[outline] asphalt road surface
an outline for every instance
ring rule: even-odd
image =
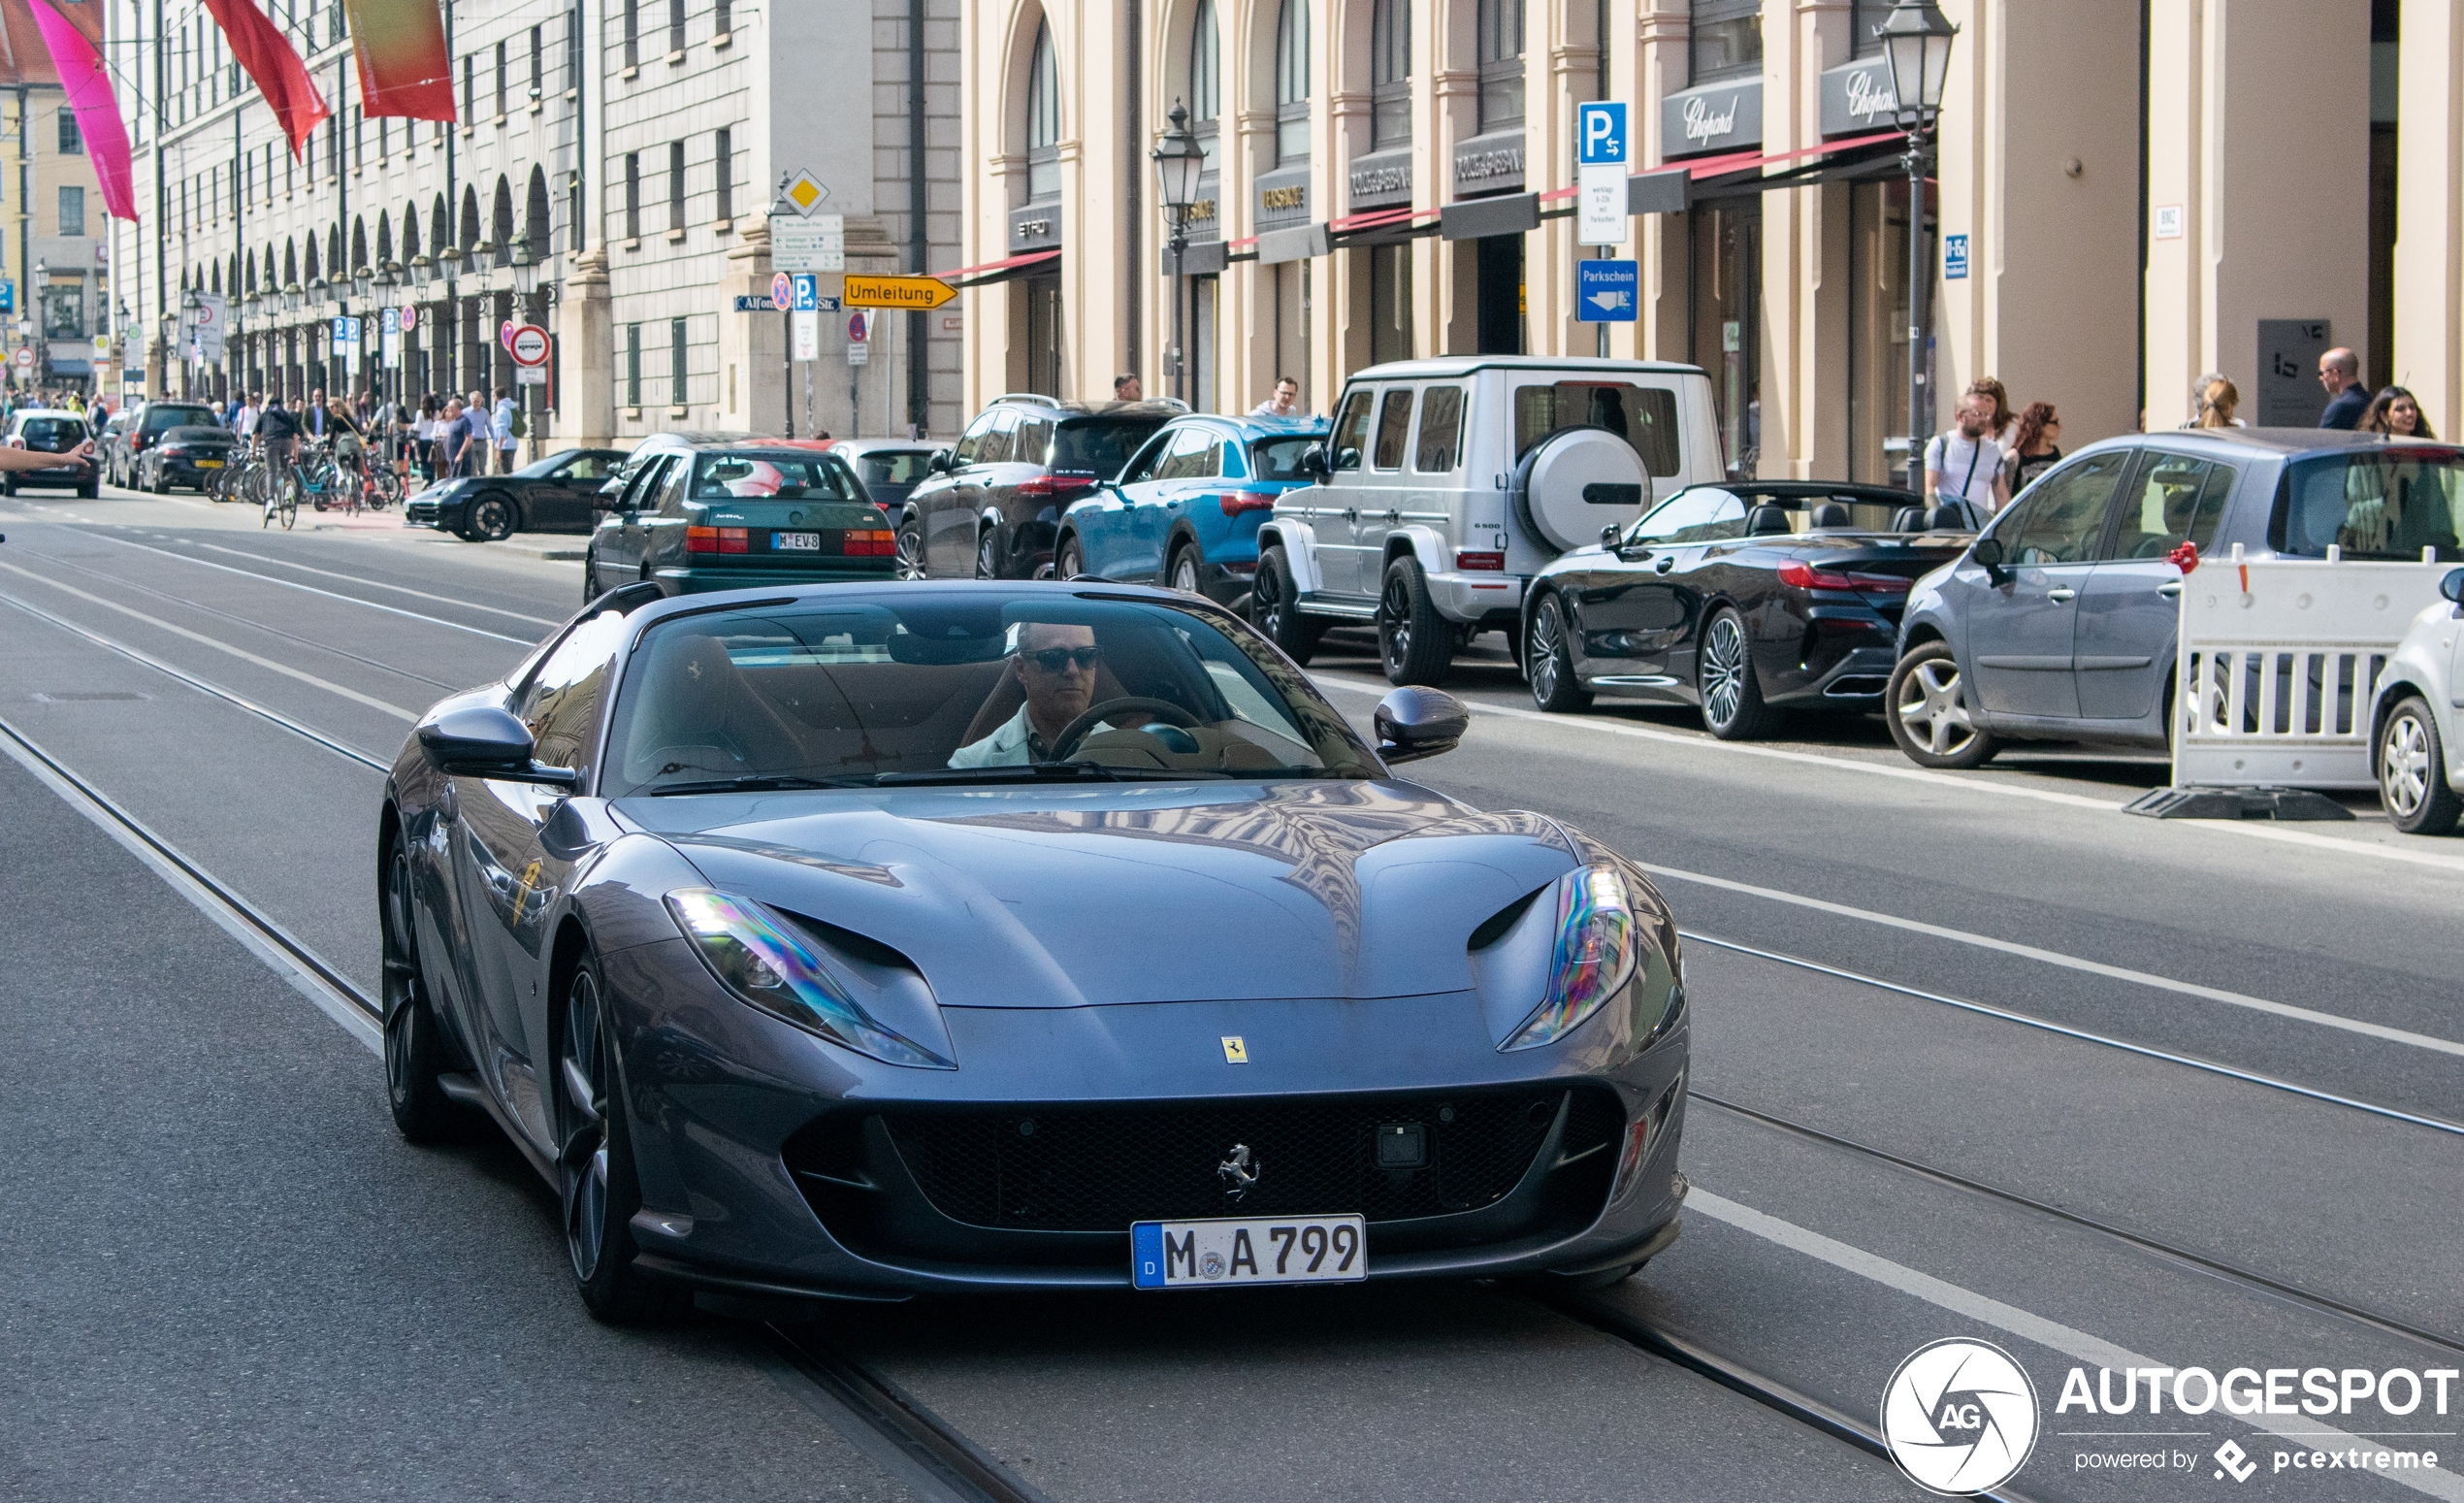
[[[579,569],[546,545],[468,545],[375,519],[317,518],[271,535],[240,508],[113,493],[0,503],[0,1496],[19,1498],[1034,1498],[1852,1499],[1924,1496],[1871,1447],[1884,1389],[1903,1357],[1939,1337],[1994,1342],[2030,1377],[2042,1424],[2010,1497],[2464,1497],[2464,1383],[2407,1414],[2108,1413],[2059,1401],[2074,1369],[2335,1370],[2464,1368],[2464,999],[2457,985],[2464,841],[2400,837],[2362,801],[2351,825],[2158,823],[2120,812],[2163,768],[2052,749],[1962,774],[1914,769],[1869,720],[1802,723],[1760,746],[1711,742],[1688,713],[1606,702],[1583,716],[1540,716],[1502,658],[1475,654],[1456,685],[1478,710],[1459,751],[1409,770],[1478,806],[1538,808],[1611,841],[1653,870],[1685,926],[1697,1051],[1685,1122],[1685,1235],[1628,1284],[1577,1298],[1491,1285],[923,1303],[784,1323],[733,1307],[647,1333],[597,1326],[568,1289],[552,1197],[503,1143],[413,1150],[391,1131],[371,1030],[346,990],[374,991],[373,827],[381,766],[434,698],[500,673],[580,604]],[[1338,637],[1313,667],[1337,705],[1364,721],[1382,687],[1364,642]],[[2308,1468],[2308,1454],[2354,1447],[2438,1453],[2434,1469]],[[266,935],[269,926],[331,968],[329,983]]]

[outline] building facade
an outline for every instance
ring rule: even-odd
[[[1288,373],[1322,411],[1348,372],[1382,359],[1444,352],[1606,353],[1694,362],[1712,375],[1731,468],[1739,474],[1880,479],[1902,471],[1909,416],[1909,194],[1889,72],[1873,35],[1888,0],[1023,0],[970,9],[965,36],[965,393],[970,406],[1005,389],[1106,397],[1119,372],[1211,409],[1246,409]],[[2463,0],[1941,0],[1960,30],[1918,225],[1926,295],[1921,434],[1941,426],[1952,395],[1983,375],[2060,408],[2066,443],[2188,419],[2193,378],[2220,370],[2241,385],[2247,421],[2316,421],[2318,352],[2351,345],[2371,380],[2412,385],[2444,432],[2464,421]],[[1627,241],[1607,253],[1638,262],[1638,317],[1602,329],[1576,317],[1572,124],[1577,102],[1627,101],[1635,142]],[[1208,166],[1176,272],[1149,156],[1178,106],[1201,140]]]
[[[957,0],[834,0],[823,6],[758,7],[722,0],[591,0],[553,6],[442,5],[458,118],[448,124],[363,115],[342,5],[324,0],[270,4],[334,112],[296,156],[199,0],[113,0],[112,33],[147,66],[118,82],[132,135],[141,220],[112,227],[142,335],[130,361],[146,391],[223,395],[231,388],[426,393],[519,390],[543,443],[616,443],[665,430],[856,433],[953,430],[959,400],[957,330],[903,315],[878,319],[862,365],[850,364],[845,320],[825,317],[818,357],[786,374],[783,318],[769,307],[769,217],[780,175],[805,170],[829,189],[821,211],[843,214],[849,267],[914,272],[957,252]],[[181,310],[191,292],[227,298],[230,321],[221,361],[205,360]],[[521,387],[503,334],[522,322],[551,333],[547,381]],[[391,363],[375,331],[389,308],[405,324]]]

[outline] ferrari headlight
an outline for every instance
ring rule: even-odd
[[[718,981],[737,998],[783,1021],[844,1047],[892,1064],[953,1070],[955,1063],[881,1026],[871,1018],[811,950],[794,936],[788,926],[757,902],[706,889],[683,889],[667,893],[665,902],[679,927]]]
[[[1553,1043],[1576,1028],[1631,983],[1637,967],[1637,922],[1622,874],[1604,865],[1584,867],[1560,878],[1555,891],[1558,925],[1547,990],[1540,1003],[1502,1048],[1508,1051]]]

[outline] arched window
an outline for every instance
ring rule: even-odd
[[[1410,0],[1375,0],[1372,17],[1371,60],[1373,147],[1379,148],[1410,144],[1411,137],[1410,101]]]
[[[1478,74],[1479,128],[1481,132],[1521,128],[1524,120],[1525,79],[1523,59],[1525,27],[1525,0],[1479,0],[1476,18]]]
[[[1061,187],[1057,147],[1060,136],[1060,110],[1056,61],[1047,24],[1040,22],[1031,53],[1027,101],[1027,176],[1029,200],[1055,198]]]
[[[1197,135],[1205,160],[1205,171],[1216,171],[1220,105],[1218,38],[1213,0],[1199,0],[1192,21],[1188,66],[1190,129]]]
[[[1305,162],[1310,154],[1309,102],[1311,98],[1309,0],[1281,0],[1278,26],[1276,63],[1277,145],[1279,163]]]

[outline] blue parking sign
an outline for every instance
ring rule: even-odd
[[[1585,102],[1577,106],[1577,128],[1578,165],[1624,165],[1628,160],[1628,106],[1621,102]]]
[[[1577,321],[1598,323],[1637,321],[1638,303],[1638,264],[1636,260],[1577,260]]]
[[[793,310],[799,312],[817,311],[819,301],[817,274],[806,273],[794,275],[793,280]]]

